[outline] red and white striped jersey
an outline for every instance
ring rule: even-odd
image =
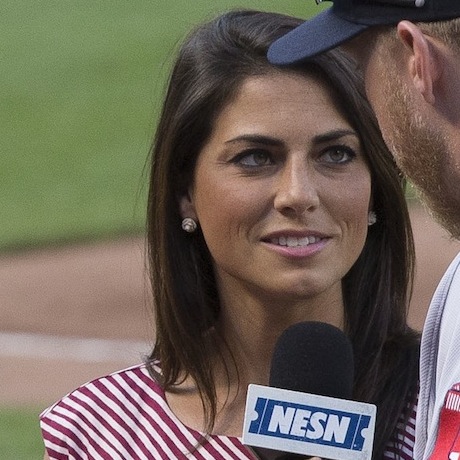
[[[90,382],[69,394],[41,415],[41,426],[46,449],[50,459],[62,460],[67,459],[82,460],[173,459],[227,459],[252,460],[256,458],[249,448],[243,445],[239,438],[224,436],[209,436],[207,441],[203,442],[201,433],[187,427],[176,418],[167,405],[163,390],[151,377],[144,364]]]
[[[164,392],[160,386],[150,375],[145,365],[139,365],[89,382],[69,394],[41,414],[41,427],[47,453],[51,460],[151,460],[155,459],[222,460],[253,460],[257,458],[250,448],[243,445],[240,438],[218,435],[210,435],[204,442],[202,433],[189,428],[179,421],[167,404]],[[408,426],[401,426],[396,435],[401,443],[396,450],[389,448],[385,459],[400,458],[404,460],[412,459],[414,414]]]

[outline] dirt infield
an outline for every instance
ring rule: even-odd
[[[145,281],[143,239],[132,239],[117,242],[43,250],[0,257],[0,405],[31,405],[44,407],[83,382],[98,376],[138,362],[148,349],[152,334],[152,323],[149,309],[150,299]],[[411,209],[418,258],[416,284],[410,315],[411,324],[418,328],[422,327],[429,300],[442,273],[460,248],[460,243],[449,241],[444,231],[434,223],[421,206],[415,204]]]

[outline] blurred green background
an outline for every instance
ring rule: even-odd
[[[0,75],[1,124],[0,148],[2,159],[0,171],[0,207],[2,218],[0,229],[0,251],[86,239],[105,238],[143,231],[146,182],[143,172],[168,71],[177,44],[194,24],[219,12],[233,7],[243,7],[270,10],[306,17],[310,11],[320,11],[313,0],[265,1],[140,0],[61,0],[57,1],[3,0],[0,9],[0,49],[2,68]]]
[[[268,1],[194,0],[44,0],[37,2],[26,0],[2,0],[0,8],[0,53],[2,70],[0,74],[0,146],[1,156],[0,179],[0,252],[79,241],[111,238],[143,232],[146,187],[145,164],[169,68],[177,45],[193,25],[226,9],[240,7],[275,11],[305,17],[320,10],[313,0]],[[0,459],[5,460],[42,459],[43,451],[37,421],[38,409],[4,408],[0,409]]]

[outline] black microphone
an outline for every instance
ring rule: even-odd
[[[354,374],[354,361],[352,345],[350,341],[341,330],[329,324],[320,322],[301,322],[288,327],[281,335],[276,343],[272,359],[270,372],[269,385],[273,387],[343,399],[351,399],[353,390]]]
[[[344,399],[351,399],[353,390],[354,372],[354,361],[352,344],[342,331],[334,326],[321,322],[301,322],[288,327],[281,335],[276,343],[272,359],[270,371],[269,386],[272,387]],[[276,458],[279,460],[295,460],[306,459],[303,455],[289,453]]]
[[[372,451],[373,425],[375,421],[375,406],[351,401],[353,391],[354,373],[353,349],[350,341],[341,330],[329,324],[318,322],[302,322],[287,328],[280,336],[275,346],[271,364],[269,383],[270,387],[256,386],[248,391],[254,394],[248,396],[248,401],[243,439],[247,444],[264,448],[257,450],[263,457],[272,450],[290,452],[275,458],[286,460],[305,459],[312,455],[326,458],[365,458],[368,453]]]

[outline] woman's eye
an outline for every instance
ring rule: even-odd
[[[270,155],[268,152],[261,150],[253,150],[246,151],[237,156],[235,162],[244,166],[254,167],[271,165],[273,163]]]
[[[340,146],[330,148],[321,155],[321,159],[326,162],[336,164],[341,164],[348,163],[356,157],[356,153],[348,147]]]

